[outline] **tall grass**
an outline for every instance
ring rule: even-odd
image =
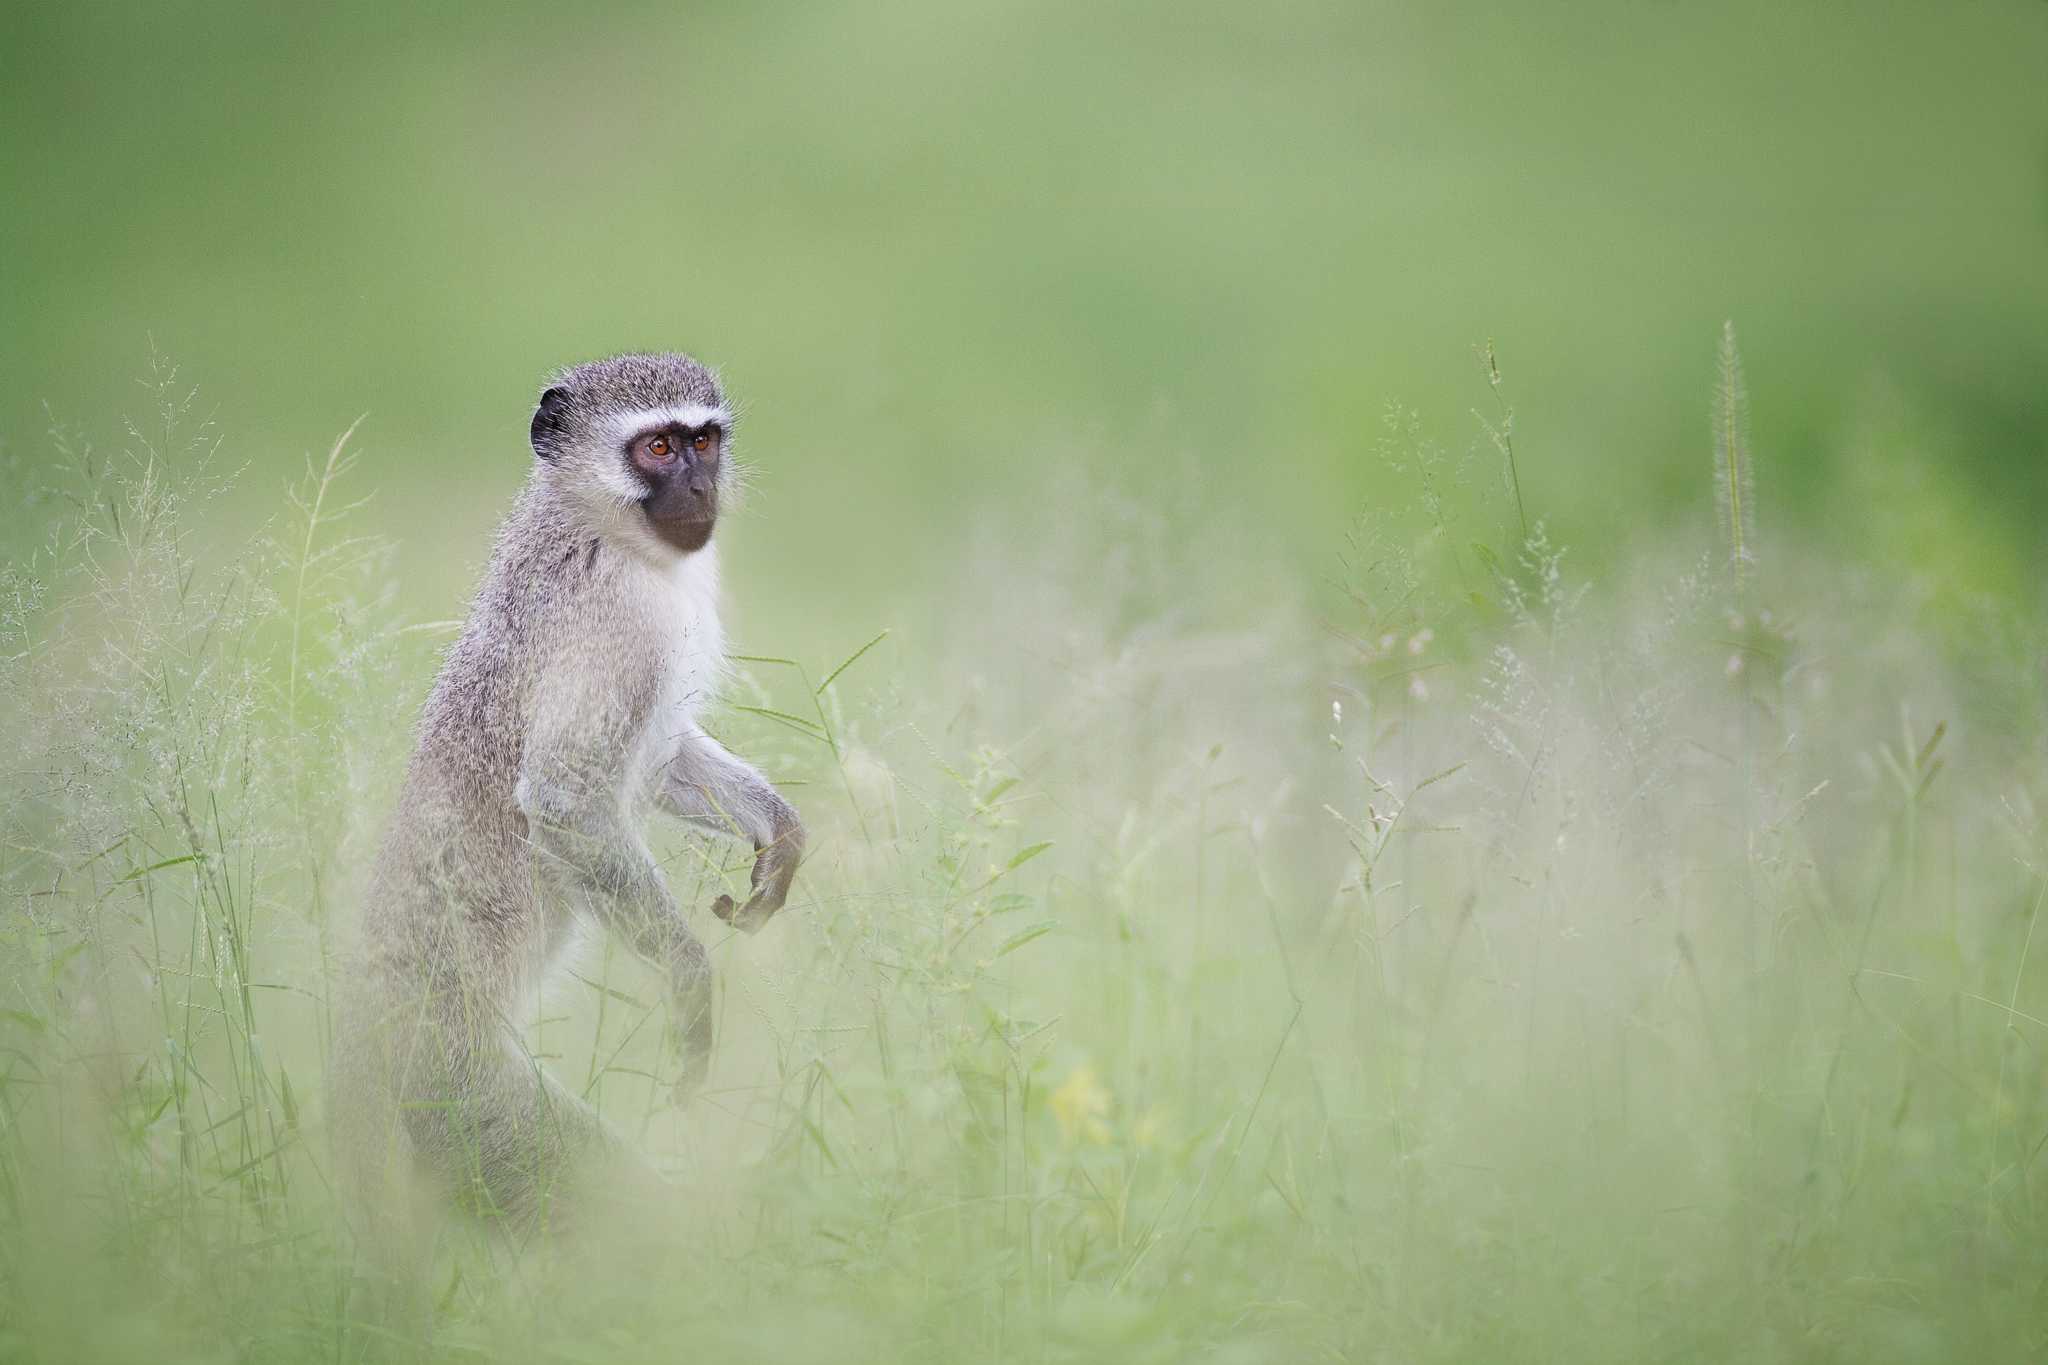
[[[719,1047],[706,1095],[670,1111],[661,990],[642,963],[598,940],[531,1020],[535,1054],[649,1146],[684,1196],[686,1223],[628,1273],[593,1281],[570,1244],[507,1247],[451,1221],[433,1270],[434,1357],[595,1361],[2034,1359],[2048,1342],[2048,1249],[2034,1187],[2048,1122],[2039,1058],[2048,994],[2033,925],[2047,892],[2038,635],[1992,606],[1971,630],[1916,620],[1882,567],[1816,564],[1790,543],[1656,553],[1626,585],[1581,583],[1520,504],[1521,480],[1454,465],[1403,415],[1387,452],[1424,473],[1425,506],[1364,517],[1326,590],[1261,573],[1256,549],[1145,494],[1069,490],[1081,514],[980,537],[941,667],[912,670],[893,636],[804,660],[744,657],[714,728],[788,786],[815,836],[797,896],[759,939],[733,940],[700,915],[721,972]],[[273,525],[238,550],[202,538],[217,462],[168,375],[153,425],[110,461],[68,435],[56,445],[76,515],[0,585],[10,707],[0,1179],[0,1355],[10,1359],[336,1359],[387,1348],[346,1319],[349,1246],[327,1183],[320,1081],[331,989],[441,629],[396,620],[381,546],[350,537],[347,441],[310,466]],[[692,905],[745,876],[730,850],[662,830],[657,850]]]
[[[1754,485],[1748,448],[1747,393],[1732,320],[1725,324],[1719,359],[1719,375],[1714,397],[1715,484],[1717,511],[1728,546],[1738,594],[1743,590],[1755,540]]]

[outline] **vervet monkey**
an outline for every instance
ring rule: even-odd
[[[803,849],[799,816],[761,773],[720,746],[695,721],[723,666],[713,526],[733,493],[732,414],[709,370],[682,354],[634,354],[569,369],[544,391],[532,421],[533,473],[499,534],[482,590],[424,708],[411,767],[370,883],[360,952],[338,1013],[330,1090],[331,1125],[364,1275],[403,1295],[419,1272],[424,1231],[452,1201],[522,1232],[575,1203],[560,1196],[657,1176],[623,1136],[529,1057],[518,1036],[539,988],[586,918],[616,934],[669,977],[684,1102],[705,1078],[712,1032],[712,974],[702,945],[649,854],[640,829],[649,803],[686,822],[752,843],[752,895],[740,906],[721,894],[712,910],[751,934],[783,905]]]

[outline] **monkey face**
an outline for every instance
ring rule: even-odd
[[[639,501],[651,528],[662,541],[685,553],[693,553],[709,542],[718,512],[718,480],[724,433],[716,423],[692,427],[672,423],[639,432],[626,444],[625,461],[647,492]]]
[[[644,550],[692,554],[708,545],[719,510],[738,491],[730,446],[734,418],[708,369],[686,356],[666,353],[620,356],[564,371],[542,395],[531,425],[532,446],[547,479],[589,512],[594,528]]]

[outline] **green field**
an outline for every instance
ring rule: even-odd
[[[0,795],[0,1361],[2036,1361],[2048,1351],[2048,940],[2033,942],[2048,888],[2048,434],[2048,6],[1643,3],[1575,6],[359,7],[346,17],[235,6],[8,8],[0,16],[0,543],[0,739],[13,755]],[[351,1248],[331,1184],[323,1080],[333,998],[424,693],[527,462],[524,426],[549,368],[643,345],[686,348],[717,364],[740,403],[751,498],[722,531],[737,667],[711,728],[779,781],[812,830],[791,904],[758,938],[731,938],[701,909],[747,874],[730,850],[657,829],[655,848],[719,967],[719,1041],[707,1094],[679,1112],[656,974],[599,938],[530,1016],[534,1055],[647,1146],[685,1210],[672,1235],[601,1258],[602,1236],[506,1237],[451,1218],[433,1262],[429,1339],[384,1340],[347,1314]],[[1723,423],[1724,334],[1741,342],[1751,408]]]

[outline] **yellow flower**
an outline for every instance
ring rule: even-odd
[[[1111,1135],[1102,1118],[1110,1112],[1111,1093],[1096,1081],[1092,1065],[1084,1062],[1050,1098],[1050,1104],[1061,1129],[1063,1140],[1070,1146],[1083,1134],[1095,1142],[1106,1142]]]

